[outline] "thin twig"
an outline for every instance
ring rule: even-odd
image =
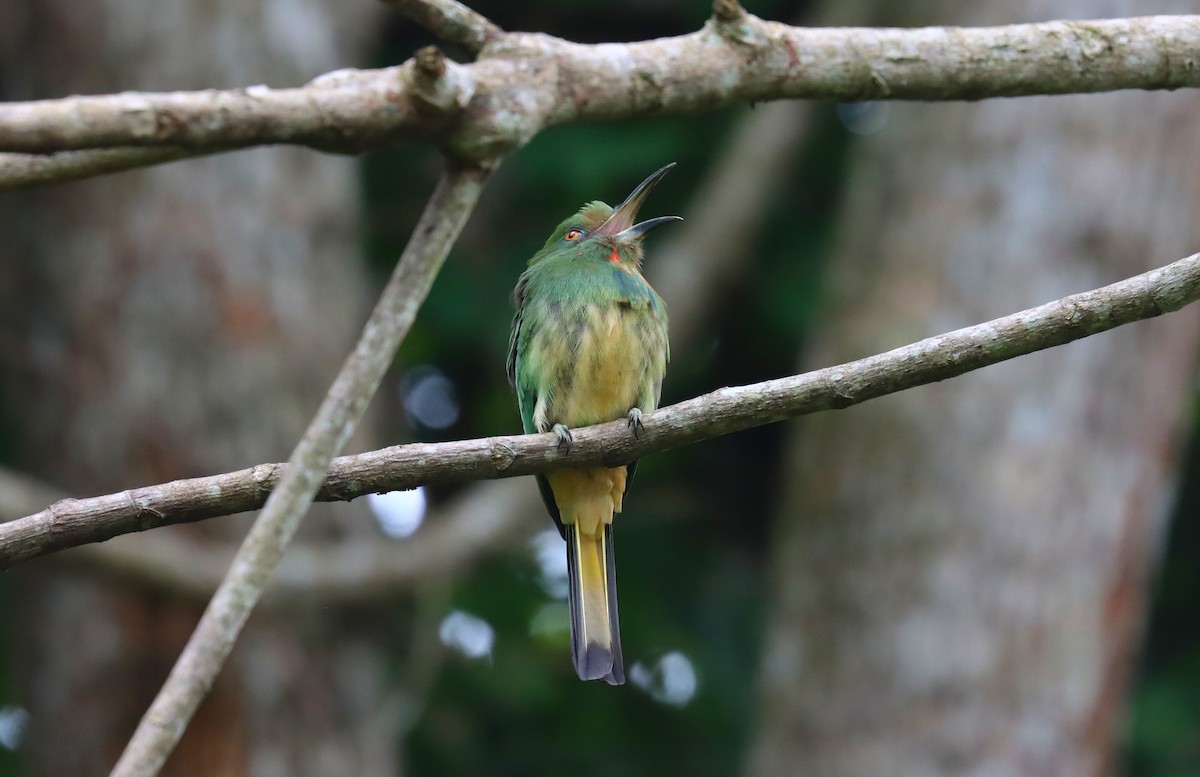
[[[887,394],[960,375],[976,369],[1178,309],[1200,298],[1200,253],[1158,269],[1100,288],[842,365],[740,387],[724,388],[645,415],[645,433],[636,439],[622,420],[575,430],[570,453],[558,449],[553,434],[496,437],[452,442],[407,444],[334,460],[317,500],[349,500],[368,493],[412,488],[421,485],[535,474],[564,468],[601,464],[613,466],[660,451],[805,414],[847,407]],[[284,465],[266,464],[232,473],[180,481],[85,500],[66,500],[36,514],[0,525],[0,568],[60,549],[149,528],[256,509],[288,470]]]
[[[490,41],[498,38],[504,33],[501,29],[481,14],[453,0],[383,0],[387,4],[395,7],[411,19],[432,32],[444,41],[458,44],[473,54],[477,53]]]
[[[408,330],[438,270],[479,197],[489,172],[482,168],[452,167],[443,175],[360,338],[291,457],[289,465],[240,548],[227,575],[209,605],[160,692],[145,715],[111,774],[115,777],[152,777],[160,770],[219,671],[320,486],[333,456],[345,445]]]
[[[430,100],[430,84],[413,61],[385,70],[330,74],[300,88],[275,89],[259,86],[236,90],[165,93],[128,93],[0,104],[0,150],[36,153],[118,146],[174,146],[212,150],[285,143],[350,153],[404,141],[433,142],[463,159],[490,159],[519,147],[545,128],[584,121],[692,113],[740,103],[789,98],[971,100],[993,97],[1200,86],[1200,16],[1165,16],[1086,21],[1058,21],[997,27],[898,29],[793,27],[744,14],[732,20],[712,19],[700,32],[637,43],[582,45],[540,34],[506,33],[470,65],[447,61]]]

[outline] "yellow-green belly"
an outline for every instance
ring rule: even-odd
[[[643,313],[626,307],[612,306],[605,310],[592,305],[587,312],[588,325],[583,329],[574,357],[574,367],[571,379],[559,396],[554,397],[552,418],[570,427],[587,425],[625,417],[632,406],[637,405],[645,378],[648,358],[644,351],[647,345],[637,337],[638,327],[633,325],[632,317]]]
[[[534,425],[541,431],[547,431],[557,422],[573,428],[625,417],[632,407],[637,406],[644,411],[653,411],[656,397],[645,383],[661,379],[661,375],[652,377],[650,368],[654,358],[647,350],[647,342],[641,335],[646,329],[641,318],[648,315],[646,310],[619,305],[603,306],[589,305],[582,314],[584,324],[577,339],[565,337],[563,332],[542,332],[531,345],[533,359],[553,381],[539,387],[533,414]]]
[[[655,399],[642,383],[648,380],[652,356],[646,352],[647,343],[639,334],[636,317],[647,315],[645,310],[616,305],[603,308],[592,305],[586,310],[584,327],[573,354],[555,354],[567,360],[569,378],[552,394],[540,394],[534,416],[539,429],[548,430],[555,422],[577,427],[624,418],[635,405],[648,412],[654,409]],[[576,524],[585,535],[593,536],[621,510],[626,481],[626,467],[593,468],[552,473],[547,477],[564,522]]]

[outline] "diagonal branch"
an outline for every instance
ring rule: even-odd
[[[474,54],[478,53],[487,43],[502,36],[503,31],[484,16],[454,0],[383,0],[388,4],[398,8],[401,12],[445,41],[457,44]]]
[[[423,68],[420,58],[380,71],[337,71],[300,88],[272,89],[262,86],[226,91],[119,94],[0,104],[0,150],[40,154],[88,148],[139,146],[223,150],[280,142],[350,153],[399,142],[431,142],[465,159],[486,160],[520,147],[545,128],[577,122],[694,113],[734,104],[787,98],[969,100],[992,97],[1200,86],[1195,52],[1200,49],[1200,16],[1164,16],[1087,21],[1061,21],[980,28],[875,29],[871,28],[806,28],[765,21],[723,2],[723,12],[693,34],[642,42],[582,45],[539,34],[497,32],[472,64],[443,61]],[[480,27],[445,21],[446,34],[475,40]]]
[[[435,444],[407,444],[334,460],[317,499],[349,500],[370,492],[411,488],[420,485],[517,476],[601,463],[613,466],[660,451],[805,414],[846,407],[887,394],[954,377],[976,369],[1176,310],[1200,298],[1200,253],[1127,280],[842,365],[740,387],[725,388],[645,415],[646,433],[636,440],[622,420],[576,430],[571,451],[565,454],[555,447],[553,434],[496,437]],[[149,528],[255,509],[282,480],[285,466],[265,463],[251,469],[137,489],[91,499],[62,501],[39,513],[0,525],[0,568],[57,550]]]
[[[220,669],[321,484],[333,456],[342,449],[357,425],[452,245],[478,199],[489,173],[485,168],[451,167],[442,177],[361,336],[290,459],[289,464],[244,541],[229,570],[168,677],[113,770],[114,777],[152,776],[158,773]]]

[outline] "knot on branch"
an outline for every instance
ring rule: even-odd
[[[69,519],[69,517],[79,511],[78,507],[80,500],[73,498],[65,498],[55,502],[48,507],[46,511],[49,519],[48,526],[49,533],[53,534],[65,524]]]
[[[449,60],[437,46],[431,45],[421,49],[414,55],[409,72],[409,85],[419,110],[437,115],[444,114],[465,107],[474,91],[473,83],[462,68]]]
[[[271,491],[277,480],[277,465],[273,464],[262,464],[254,466],[251,470],[251,478],[253,482],[260,491],[265,492]]]
[[[730,42],[758,47],[770,44],[755,23],[760,21],[744,9],[737,0],[713,0],[713,15],[706,26],[715,30],[718,35]]]
[[[508,446],[502,443],[496,441],[492,441],[490,447],[491,460],[493,465],[498,473],[504,472],[511,466],[515,458],[514,451]]]
[[[726,23],[739,21],[746,16],[746,11],[742,8],[737,0],[714,0],[712,8],[714,17],[718,23]]]
[[[133,491],[128,490],[121,493],[137,522],[137,527],[140,532],[161,526],[164,515],[159,511],[144,505],[138,500]]]
[[[446,73],[446,60],[442,52],[433,44],[420,49],[414,57],[414,63],[417,79],[431,83],[441,78]]]
[[[827,408],[838,410],[852,406],[862,401],[854,392],[853,376],[848,374],[842,367],[828,368],[810,374],[814,376],[820,376],[820,381],[822,385],[822,393],[827,397]]]

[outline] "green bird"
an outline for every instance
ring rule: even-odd
[[[514,292],[516,309],[507,362],[508,378],[515,388],[525,433],[554,431],[561,447],[570,450],[571,428],[625,418],[635,436],[642,430],[642,414],[656,409],[669,356],[668,321],[664,302],[641,275],[642,237],[658,226],[682,218],[668,215],[634,224],[639,207],[655,184],[674,166],[672,162],[647,178],[615,209],[600,201],[589,203],[558,225],[521,275]],[[584,680],[602,679],[615,686],[624,682],[615,582],[612,525],[636,468],[636,461],[626,466],[564,470],[536,478],[543,501],[567,544],[572,657],[578,676]]]

